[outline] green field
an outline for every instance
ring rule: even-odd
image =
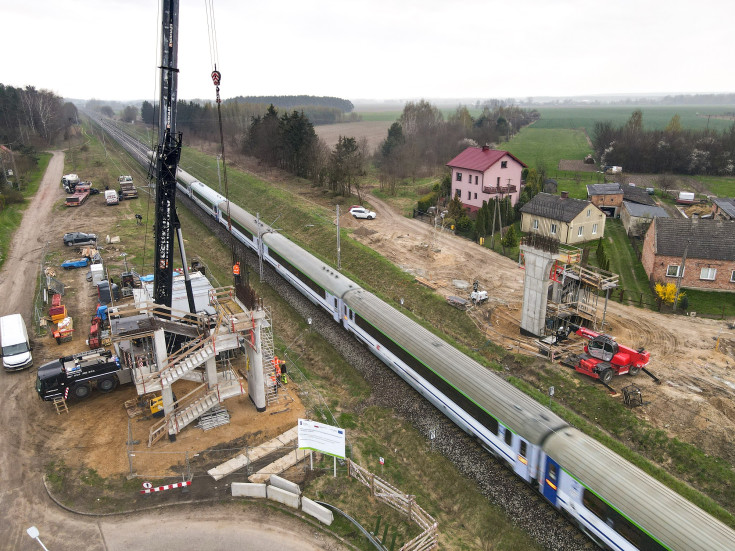
[[[664,129],[676,113],[680,116],[683,129],[701,130],[708,128],[721,131],[732,127],[733,121],[712,118],[708,120],[707,115],[720,115],[726,112],[735,111],[735,106],[639,106],[631,105],[627,106],[551,107],[541,107],[537,108],[541,115],[541,119],[533,124],[533,128],[544,129],[586,129],[588,133],[592,131],[596,121],[611,121],[614,126],[620,126],[625,124],[634,110],[639,109],[643,112],[643,125],[645,129]]]
[[[560,159],[576,159],[581,160],[592,151],[582,131],[569,129],[539,129],[534,127],[525,127],[508,142],[502,144],[502,148],[508,151],[530,166],[538,168],[544,166],[547,170],[556,169]],[[589,174],[584,176],[589,179]]]

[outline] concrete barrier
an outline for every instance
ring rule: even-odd
[[[276,475],[271,475],[269,481],[271,485],[300,496],[300,487],[295,483],[294,483]]]
[[[250,483],[237,483],[233,482],[231,485],[231,492],[233,497],[246,497],[267,498],[266,484]]]
[[[299,495],[290,492],[273,486],[267,486],[267,498],[298,510],[300,500]]]
[[[324,507],[305,497],[301,497],[301,507],[303,512],[312,516],[324,524],[329,525],[333,522],[333,513],[331,510]]]

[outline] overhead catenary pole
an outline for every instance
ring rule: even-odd
[[[341,254],[340,231],[340,212],[339,205],[336,205],[336,217],[337,239],[337,269],[341,271]]]

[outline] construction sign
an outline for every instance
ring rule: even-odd
[[[298,419],[298,448],[312,450],[343,459],[345,458],[345,430],[340,428],[309,420]]]

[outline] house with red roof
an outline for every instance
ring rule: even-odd
[[[506,151],[490,149],[487,145],[482,147],[469,147],[446,164],[452,170],[452,197],[459,197],[463,205],[472,212],[476,211],[482,207],[483,201],[487,201],[509,197],[512,205],[516,204],[520,196],[522,171],[527,165]]]

